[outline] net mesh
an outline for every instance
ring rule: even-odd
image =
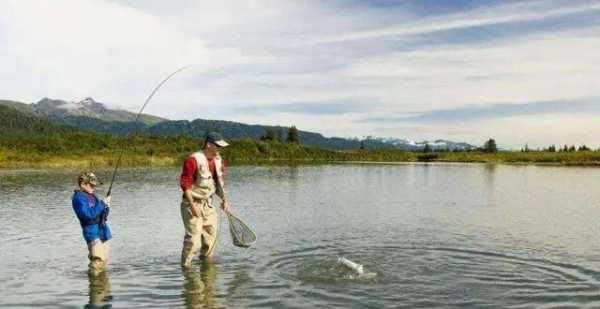
[[[227,215],[229,223],[229,228],[231,235],[232,240],[234,245],[240,247],[248,247],[253,244],[256,240],[256,236],[252,230],[242,221],[231,213],[228,213]]]

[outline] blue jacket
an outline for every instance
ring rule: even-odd
[[[72,198],[72,205],[81,225],[84,239],[88,244],[98,239],[104,242],[112,238],[110,227],[106,221],[109,209],[106,204],[95,195],[76,190]]]

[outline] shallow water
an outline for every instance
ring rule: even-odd
[[[458,164],[401,164],[396,165],[335,165],[288,167],[233,167],[229,168],[228,183],[233,210],[253,228],[258,236],[257,244],[248,249],[233,247],[227,233],[221,233],[216,259],[210,263],[198,263],[189,271],[181,271],[179,261],[183,232],[179,211],[178,169],[152,169],[126,170],[121,173],[113,190],[111,264],[105,276],[89,279],[86,273],[87,251],[69,202],[77,171],[0,171],[0,307],[82,307],[88,305],[106,305],[118,308],[233,308],[256,307],[298,308],[467,307],[600,307],[600,190],[600,169],[583,168]],[[376,274],[373,278],[359,277],[335,262],[340,255],[346,257]],[[226,232],[227,222],[221,217],[221,231]],[[98,172],[107,179],[109,171]]]

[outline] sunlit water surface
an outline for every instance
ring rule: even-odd
[[[183,231],[179,210],[181,194],[178,184],[179,169],[146,169],[124,170],[119,176],[113,192],[114,203],[110,217],[114,235],[109,269],[105,275],[93,278],[87,277],[87,251],[70,202],[77,171],[0,171],[0,307],[55,307],[112,306],[116,308],[234,308],[257,307],[297,308],[468,307],[600,307],[600,169],[586,168],[444,164],[372,165],[368,164],[285,167],[231,167],[227,176],[233,211],[255,229],[259,241],[248,250],[232,246],[226,220],[220,219],[221,234],[215,260],[210,263],[197,263],[190,271],[182,271],[179,265]],[[364,265],[366,271],[375,273],[374,277],[362,278],[336,263],[340,255]],[[99,171],[106,180],[110,171]]]

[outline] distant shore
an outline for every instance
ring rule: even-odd
[[[409,152],[391,149],[335,151],[276,142],[267,142],[249,139],[232,141],[232,146],[224,151],[223,156],[229,165],[269,165],[347,163],[397,163],[430,162],[479,163],[502,164],[525,164],[567,166],[600,166],[600,151],[550,152],[519,152],[505,151],[494,153],[487,153],[474,151],[462,152]],[[120,149],[116,147],[108,147],[88,152],[76,151],[42,151],[0,148],[0,169],[56,169],[60,168],[87,169],[114,167],[120,154]],[[139,141],[125,151],[121,165],[125,167],[160,167],[179,166],[188,154],[195,150],[197,141],[191,142],[185,141],[172,149],[168,147],[161,148],[157,143],[147,145]]]

